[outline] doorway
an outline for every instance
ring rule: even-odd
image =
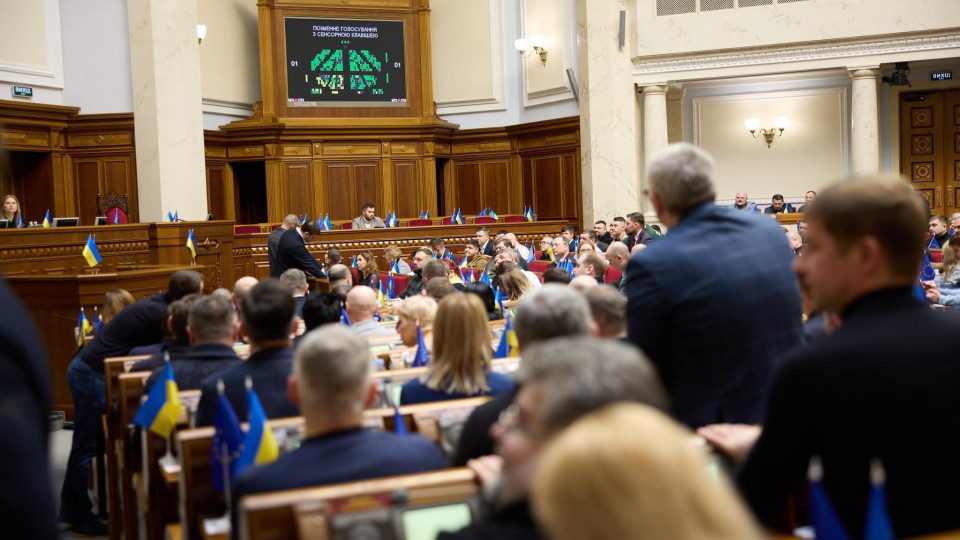
[[[932,214],[948,217],[960,210],[960,89],[931,91],[905,92],[900,94],[900,138],[901,174],[908,178],[916,190],[928,200]]]

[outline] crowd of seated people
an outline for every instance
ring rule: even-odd
[[[447,261],[459,258],[440,242],[416,248],[408,265],[400,248],[388,247],[387,262],[412,275],[399,299],[384,306],[377,300],[379,274],[373,253],[364,250],[357,258],[358,283],[339,259],[328,266],[329,291],[307,292],[304,272],[290,268],[277,279],[238,278],[233,290],[202,296],[199,273],[174,274],[167,293],[123,307],[71,364],[71,386],[76,388],[78,427],[60,513],[79,533],[101,531],[80,493],[96,430],[91,420],[106,404],[90,397],[104,357],[128,354],[135,346],[160,345],[146,364],[148,391],[169,361],[180,389],[201,389],[195,425],[211,425],[221,390],[241,419],[247,418],[246,384],[250,380],[268,418],[303,416],[306,426],[302,445],[271,463],[244,470],[231,488],[232,507],[250,494],[428,471],[466,464],[483,487],[485,511],[463,530],[441,532],[441,539],[508,538],[675,538],[760,539],[803,484],[811,460],[823,463],[825,489],[843,526],[855,537],[863,533],[873,463],[885,468],[888,511],[898,538],[960,528],[953,490],[960,475],[953,453],[960,439],[949,427],[960,420],[960,364],[953,363],[949,338],[960,329],[955,313],[928,305],[960,303],[960,237],[951,234],[960,217],[928,219],[912,188],[897,179],[854,179],[808,194],[803,226],[786,234],[773,220],[755,218],[744,192],[732,209],[716,206],[712,159],[699,148],[671,145],[649,161],[650,202],[669,233],[661,236],[636,212],[597,223],[588,232],[566,227],[526,255],[515,234],[479,228],[464,250],[464,267],[486,271],[490,282],[462,283]],[[429,440],[364,428],[363,410],[377,402],[375,343],[407,350],[401,369],[423,343],[425,370],[399,387],[399,406],[480,396],[491,398],[469,413],[449,459]],[[519,367],[510,374],[494,369],[495,333],[506,316],[515,335]],[[923,282],[928,304],[915,297],[922,255],[926,248],[942,253],[937,279]],[[732,476],[725,478],[698,439],[733,463]],[[804,313],[828,328],[812,340],[802,324]],[[248,343],[251,357],[241,361],[234,345]],[[609,267],[621,273],[612,284],[605,282]],[[306,332],[296,337],[298,313]]]

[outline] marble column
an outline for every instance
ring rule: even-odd
[[[176,211],[182,220],[203,220],[208,215],[202,116],[199,48],[196,34],[197,16],[196,1],[127,0],[129,25],[139,207],[141,222],[160,221],[166,213]]]
[[[849,68],[852,79],[851,139],[852,155],[852,175],[874,174],[880,171],[881,161],[880,148],[878,102],[878,82],[880,78],[880,71],[878,66]]]
[[[632,79],[632,64],[628,47],[619,48],[617,40],[620,10],[628,10],[628,0],[577,0],[577,16],[581,139],[583,224],[590,229],[596,219],[610,220],[614,216],[640,210],[638,135],[635,89]]]
[[[643,105],[643,152],[645,165],[657,151],[668,145],[667,93],[667,84],[642,85]]]

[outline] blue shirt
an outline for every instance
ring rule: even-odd
[[[466,398],[487,395],[494,396],[513,392],[513,381],[510,376],[498,373],[491,372],[486,375],[486,382],[490,389],[489,392],[473,394],[451,393],[432,389],[428,387],[418,379],[411,380],[403,384],[401,388],[400,405]]]

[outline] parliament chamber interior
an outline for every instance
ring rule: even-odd
[[[951,340],[960,294],[960,79],[960,3],[955,0],[123,0],[0,0],[0,302],[0,431],[0,538],[210,539],[705,538],[960,539],[960,468],[948,458],[960,409],[960,377]]]

